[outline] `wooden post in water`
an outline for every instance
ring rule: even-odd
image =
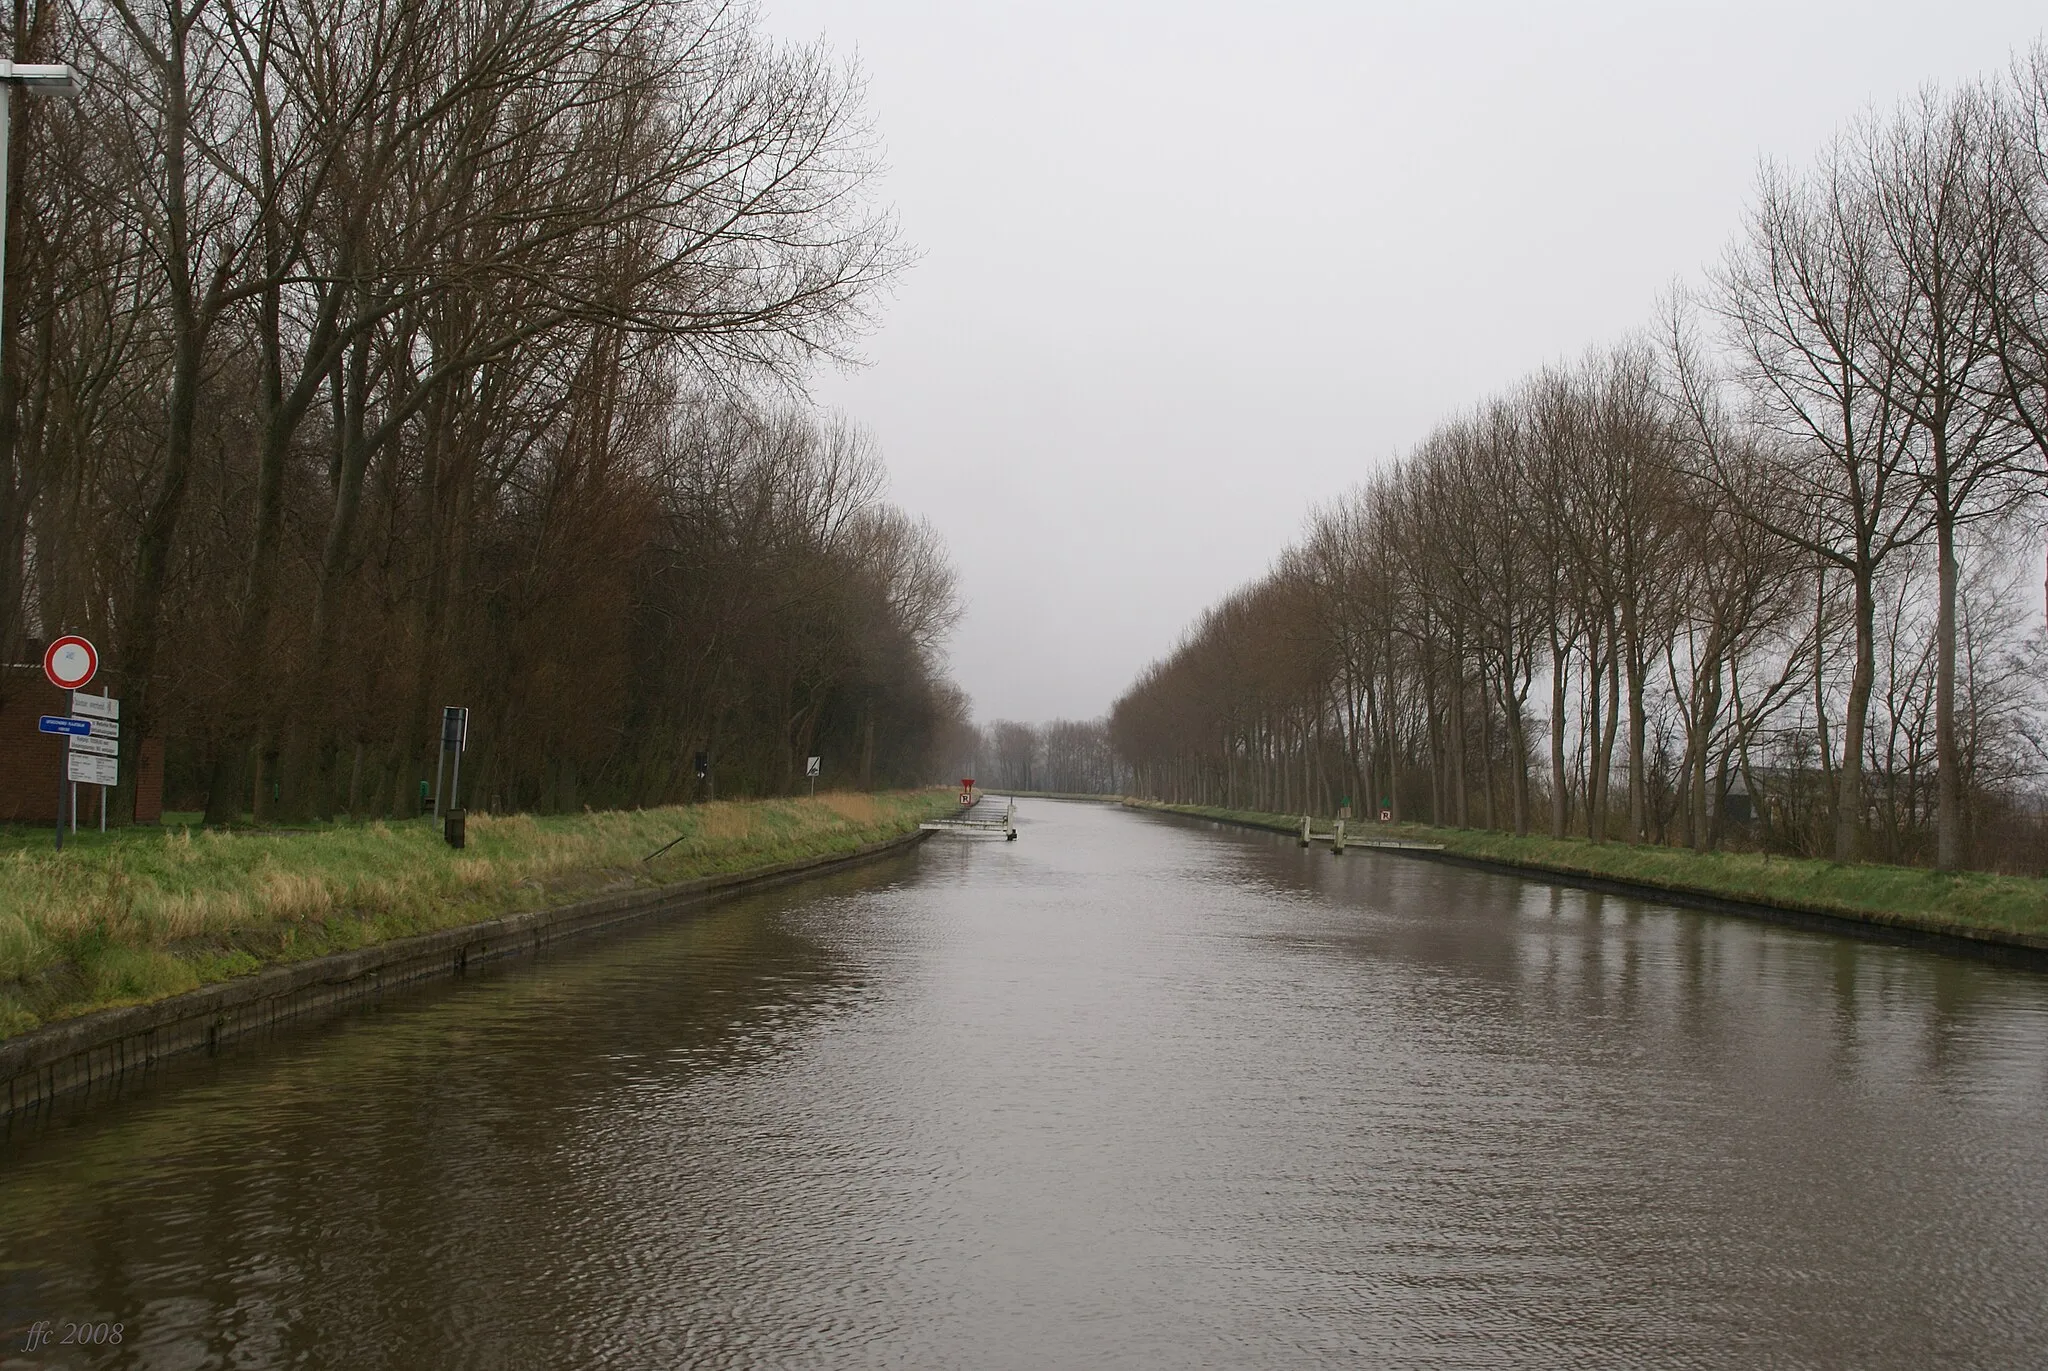
[[[1311,816],[1304,815],[1301,828],[1299,843],[1302,848],[1308,848],[1311,844]]]
[[[1341,855],[1345,849],[1345,821],[1339,817],[1335,822],[1333,845],[1333,855]]]

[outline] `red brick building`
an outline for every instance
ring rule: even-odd
[[[69,693],[50,685],[39,665],[0,667],[0,796],[0,822],[55,823],[58,817],[59,786],[65,748],[62,738],[40,732],[37,719],[44,714],[65,715],[70,712]],[[162,819],[163,740],[144,739],[139,748],[136,805],[136,821],[155,824]],[[78,822],[97,825],[100,797],[95,786],[80,785]]]

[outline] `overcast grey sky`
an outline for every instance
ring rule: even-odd
[[[1779,3],[1373,4],[886,0],[762,0],[770,30],[858,57],[890,169],[880,188],[921,256],[885,307],[862,370],[820,377],[814,394],[876,435],[900,506],[934,520],[952,546],[968,611],[950,654],[980,720],[1094,716],[1210,602],[1263,571],[1310,510],[1416,440],[1434,421],[1539,367],[1643,326],[1674,279],[1696,279],[1735,230],[1760,158],[1801,164],[1845,121],[1934,83],[1999,69],[2048,24],[2039,3]]]

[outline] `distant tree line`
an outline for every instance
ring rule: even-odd
[[[442,703],[472,707],[465,789],[479,806],[559,808],[787,790],[801,785],[805,756],[824,755],[828,783],[890,784],[925,778],[935,738],[966,712],[936,650],[958,610],[939,539],[882,502],[882,468],[861,437],[798,402],[804,369],[842,351],[901,256],[891,221],[865,198],[873,162],[854,76],[819,49],[770,44],[746,6],[694,0],[332,0],[46,0],[16,8],[9,35],[17,61],[71,61],[87,82],[77,101],[15,99],[0,379],[0,648],[12,662],[58,631],[85,631],[106,652],[104,680],[123,701],[124,776],[142,736],[167,736],[171,798],[204,804],[208,817],[409,813],[433,763]]]
[[[960,760],[960,777],[975,777],[978,785],[995,791],[1022,790],[1082,794],[1124,794],[1131,772],[1113,752],[1106,719],[1079,721],[1062,719],[1035,725],[1002,719],[962,734],[954,746]]]
[[[1266,577],[1215,606],[1116,703],[1109,730],[1140,791],[1165,798],[1298,813],[1340,805],[1443,823],[1715,848],[1728,841],[1837,858],[2040,868],[2045,645],[2039,595],[2019,547],[2037,542],[2048,482],[2048,54],[2039,51],[2005,78],[1926,96],[1849,128],[1806,172],[1765,171],[1741,234],[1706,287],[1678,293],[1658,326],[1572,366],[1551,367],[1438,427],[1404,457],[1319,513]]]

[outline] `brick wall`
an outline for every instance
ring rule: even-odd
[[[163,738],[144,738],[140,743],[137,760],[136,822],[153,824],[161,822],[163,810],[164,742]]]
[[[39,716],[69,714],[69,694],[50,685],[39,666],[0,668],[7,675],[0,696],[0,821],[51,824],[56,822],[64,748],[60,737],[41,733],[37,725]],[[146,738],[141,745],[137,768],[136,818],[139,822],[158,823],[162,816],[163,740]],[[98,824],[99,787],[80,785],[78,798],[80,826]]]

